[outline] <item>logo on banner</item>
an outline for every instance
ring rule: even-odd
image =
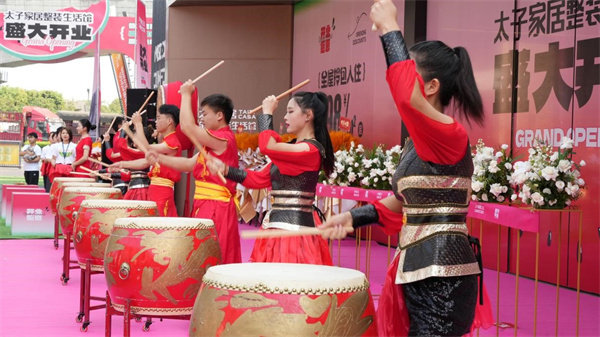
[[[12,55],[25,60],[40,61],[59,59],[75,53],[86,47],[94,40],[96,35],[101,33],[108,21],[109,16],[108,5],[109,0],[105,0],[95,4],[84,10],[77,10],[72,8],[62,9],[55,11],[23,11],[9,10],[0,14],[0,25],[3,29],[0,34],[0,49]]]
[[[348,118],[344,117],[340,117],[339,125],[339,129],[342,131],[349,132],[351,128],[352,122],[352,120]]]
[[[356,19],[356,24],[353,31],[352,32],[348,34],[348,40],[352,40],[352,45],[355,45],[363,43],[367,41],[367,30],[365,29],[360,29],[358,28],[362,18],[365,17],[366,19],[367,15],[364,11]]]
[[[320,36],[319,40],[320,46],[320,52],[321,54],[330,52],[331,47],[332,31],[335,30],[335,18],[334,18],[331,25],[322,26],[320,32]]]

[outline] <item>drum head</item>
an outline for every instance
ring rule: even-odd
[[[121,193],[120,189],[115,188],[93,187],[88,187],[85,186],[81,187],[67,187],[63,189],[63,195],[70,193],[91,194],[108,194]]]
[[[304,264],[272,263],[243,263],[241,264],[229,264],[214,266],[209,269],[203,278],[204,283],[226,289],[256,292],[293,293],[314,294],[335,293],[366,290],[369,286],[368,281],[362,272],[352,269],[329,266]]]
[[[214,222],[210,219],[190,218],[174,217],[141,217],[137,218],[120,218],[116,219],[113,228],[129,228],[152,229],[168,230],[201,229],[205,229],[214,228]]]
[[[128,200],[102,199],[98,200],[85,200],[81,203],[81,207],[90,208],[97,208],[120,209],[152,209],[157,208],[157,204],[152,201]]]

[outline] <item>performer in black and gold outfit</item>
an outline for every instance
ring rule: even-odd
[[[326,238],[341,238],[354,228],[379,222],[390,235],[402,223],[398,252],[388,274],[387,283],[379,305],[378,322],[380,335],[439,336],[461,336],[471,331],[475,316],[478,294],[478,278],[483,268],[471,245],[478,246],[476,239],[470,238],[465,222],[470,198],[473,167],[468,136],[463,126],[453,118],[444,114],[444,109],[453,101],[460,116],[482,124],[484,115],[481,98],[475,83],[469,56],[463,47],[451,48],[439,41],[419,42],[408,51],[396,20],[396,9],[390,0],[382,0],[373,4],[370,17],[382,34],[381,38],[388,67],[387,80],[394,100],[411,138],[406,144],[398,167],[393,177],[393,197],[331,217],[322,227]],[[491,310],[483,318],[491,321]],[[406,305],[390,304],[392,300]],[[403,220],[398,220],[403,212]]]
[[[314,215],[315,209],[313,204],[320,170],[323,169],[328,176],[333,170],[334,162],[333,150],[327,129],[327,116],[328,104],[326,96],[321,92],[300,92],[293,95],[287,106],[287,113],[284,118],[289,133],[295,134],[298,138],[289,143],[281,142],[281,138],[273,129],[272,114],[278,105],[275,96],[268,96],[263,102],[263,114],[258,116],[259,138],[260,152],[270,157],[271,163],[259,171],[243,170],[226,166],[219,160],[213,157],[208,163],[211,172],[221,171],[226,178],[237,182],[249,188],[272,188],[270,194],[273,199],[272,207],[263,221],[262,229],[300,230],[302,226],[315,227]],[[331,258],[327,242],[319,236],[298,236],[257,239],[250,259],[253,262],[275,262],[332,265]]]

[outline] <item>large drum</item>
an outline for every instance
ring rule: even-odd
[[[88,199],[118,199],[122,198],[120,190],[115,188],[89,187],[67,187],[62,190],[62,194],[58,206],[59,223],[61,227],[63,234],[73,234],[73,223],[82,202]]]
[[[57,208],[59,199],[57,197],[58,191],[62,189],[62,184],[69,182],[95,182],[95,179],[91,178],[66,177],[65,177],[58,177],[54,179],[49,192],[50,196],[50,201],[51,211],[55,214],[57,214]]]
[[[221,262],[221,253],[213,221],[208,219],[187,218],[151,217],[149,218],[122,218],[115,221],[106,250],[104,261],[104,271],[112,304],[116,310],[124,312],[126,300],[129,300],[130,312],[139,315],[171,316],[191,314],[195,298],[200,287],[202,278],[208,268]]]
[[[321,265],[270,263],[246,263],[242,264],[229,264],[213,267],[204,275],[202,287],[195,303],[188,336],[377,336],[374,305],[369,289],[369,284],[364,274],[355,270]]]
[[[78,259],[79,265],[82,269],[86,269],[86,262],[90,262],[90,269],[94,271],[103,271],[103,263],[106,247],[108,242],[108,238],[112,231],[114,222],[117,218],[134,217],[153,217],[157,216],[158,212],[156,203],[151,201],[117,200],[105,199],[107,200],[84,200],[81,204],[80,208],[74,223],[74,246]]]

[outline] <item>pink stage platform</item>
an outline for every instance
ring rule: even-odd
[[[92,311],[88,332],[80,332],[80,324],[75,321],[79,308],[80,270],[72,270],[69,285],[62,286],[60,280],[62,250],[55,250],[50,239],[44,240],[0,240],[0,337],[35,336],[82,336],[95,337],[104,336],[104,309]],[[554,336],[555,322],[555,286],[539,283],[537,336]],[[581,293],[580,336],[600,336],[600,297]],[[155,319],[148,332],[142,332],[142,324],[132,320],[131,336],[158,337],[188,336],[189,321],[169,320],[159,321]],[[518,336],[533,336],[533,281],[521,278],[520,285],[519,321]],[[575,290],[560,289],[559,336],[575,336]],[[515,279],[513,275],[500,274],[500,322],[512,323],[514,319],[514,292]],[[376,298],[380,291],[387,264],[387,248],[373,243],[370,271],[371,289]],[[333,249],[335,264],[340,251],[341,267],[354,267],[356,263],[355,245],[352,239],[343,240],[339,249],[336,242]],[[485,281],[495,311],[496,305],[496,271],[485,270]],[[105,293],[104,275],[92,275],[92,295],[102,297]],[[112,323],[112,336],[122,336],[123,328],[122,316],[115,316]],[[247,261],[254,241],[242,240],[243,260]],[[513,328],[499,329],[499,336],[514,336]],[[496,328],[480,331],[479,336],[496,336]],[[361,271],[365,271],[364,252],[361,258]],[[256,229],[242,223],[239,229]]]

